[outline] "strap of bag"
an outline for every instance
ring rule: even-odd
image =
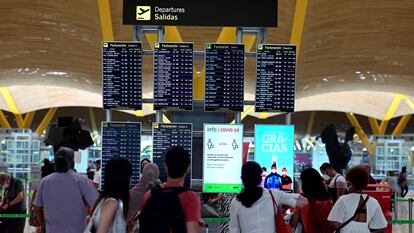
[[[360,212],[367,202],[369,198],[368,194],[367,196],[361,204],[356,210],[352,217],[342,224],[338,230],[342,229],[344,227],[350,223],[358,214]],[[361,196],[362,198],[362,195]]]
[[[335,178],[334,176],[334,186],[335,190],[337,187],[337,183],[336,183],[338,178],[339,178],[340,175],[338,173]]]
[[[273,207],[275,215],[276,215],[277,211],[276,210],[277,205],[274,197],[270,189],[268,190],[270,194],[272,199]]]

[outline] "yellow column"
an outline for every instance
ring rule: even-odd
[[[0,123],[3,129],[4,128],[11,128],[11,127],[8,121],[3,112],[3,111],[0,110]]]
[[[22,128],[26,128],[26,129],[30,128],[32,122],[35,115],[35,112],[30,112],[26,113],[22,127]]]
[[[392,134],[393,136],[397,136],[402,134],[406,127],[412,116],[413,115],[407,115],[403,116],[400,120],[398,124],[394,130]]]
[[[346,113],[346,115],[348,119],[355,128],[356,132],[364,145],[367,148],[368,152],[369,155],[374,156],[375,154],[375,149],[373,145],[369,142],[369,140],[364,131],[360,125],[357,119],[353,113]]]
[[[302,40],[304,25],[307,11],[308,1],[309,0],[296,0],[295,14],[294,16],[291,34],[290,44],[296,44],[297,46],[296,56],[298,59],[300,50]]]
[[[52,120],[57,110],[57,108],[50,108],[45,116],[38,127],[36,131],[37,134],[42,134],[43,132],[49,124],[51,120]]]

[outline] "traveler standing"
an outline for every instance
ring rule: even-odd
[[[93,182],[95,186],[96,189],[101,190],[101,160],[96,160],[95,162],[95,166],[96,170],[94,175]]]
[[[309,204],[301,209],[295,210],[294,216],[299,215],[304,228],[304,232],[309,233],[332,233],[333,229],[327,220],[327,218],[333,206],[332,201],[330,195],[327,191],[322,179],[318,171],[312,168],[307,168],[301,172],[300,178],[302,183],[302,195],[308,199]]]
[[[327,163],[323,163],[320,168],[321,173],[329,177],[328,183],[327,188],[328,186],[328,192],[330,193],[333,203],[335,203],[338,198],[343,195],[346,194],[347,190],[347,186],[345,178],[340,174],[336,172],[331,164]]]
[[[142,173],[142,177],[140,178],[139,183],[134,186],[130,191],[130,197],[129,210],[128,219],[135,216],[137,212],[141,210],[141,203],[145,193],[152,188],[153,188],[158,185],[161,185],[161,181],[157,178],[159,178],[159,170],[158,166],[154,163],[148,163],[144,168]]]
[[[122,159],[110,159],[106,165],[104,175],[105,173],[105,181],[102,192],[94,207],[90,222],[88,226],[96,231],[89,230],[92,232],[101,233],[125,233],[127,228],[126,219],[128,213],[129,199],[129,190],[132,171],[132,165],[128,160]]]
[[[230,215],[230,209],[231,203],[236,194],[231,193],[220,193],[217,197],[209,200],[208,203],[210,205],[218,204],[219,217],[222,218],[228,218]],[[220,233],[228,233],[229,231],[229,222],[222,221],[224,222],[220,222]]]
[[[380,206],[377,200],[368,196],[362,192],[367,186],[369,181],[369,177],[366,169],[362,166],[355,166],[347,172],[346,177],[349,184],[350,190],[351,193],[340,197],[335,204],[328,217],[328,221],[330,221],[333,228],[340,231],[342,233],[369,233],[373,230],[378,233],[383,233],[386,231],[387,223]]]
[[[286,205],[295,208],[301,208],[308,204],[307,199],[298,194],[289,194],[281,191],[264,189],[260,186],[262,169],[258,163],[250,161],[243,165],[241,178],[245,189],[232,200],[230,212],[230,233],[254,233],[258,232],[275,233],[284,233],[282,232],[276,232],[275,212],[273,200],[274,197],[276,204],[279,207]],[[280,211],[279,208],[275,211]]]
[[[86,176],[78,174],[71,169],[74,163],[74,151],[69,148],[61,147],[55,154],[54,159],[56,172],[42,179],[38,189],[34,204],[36,213],[42,226],[42,233],[46,229],[48,233],[76,233],[83,232],[86,226],[86,208],[94,205],[98,197],[98,193]]]
[[[37,192],[37,188],[36,187],[33,191],[33,192],[29,205],[29,225],[36,227],[36,232],[41,232],[41,226],[38,218],[35,212],[35,208],[33,204],[35,200]],[[45,159],[44,161],[44,165],[41,168],[41,179],[42,179],[51,174],[55,172],[55,168],[54,166],[49,160]]]
[[[166,183],[160,188],[155,188],[145,194],[141,206],[142,211],[139,217],[140,229],[141,233],[200,233],[200,228],[199,224],[201,220],[201,203],[198,195],[194,192],[183,187],[186,175],[189,173],[191,160],[188,151],[181,147],[175,146],[168,150],[165,157],[165,165],[168,177]]]
[[[407,171],[405,166],[403,166],[398,178],[398,183],[400,187],[401,191],[401,197],[404,198],[408,192],[408,184]]]
[[[26,214],[26,205],[24,199],[24,190],[23,185],[21,181],[14,178],[8,173],[0,172],[0,185],[2,186],[6,185],[1,202],[0,209],[0,214]],[[2,233],[23,233],[25,225],[25,218],[0,218],[1,224]]]

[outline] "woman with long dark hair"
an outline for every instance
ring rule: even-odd
[[[104,185],[103,190],[96,204],[91,218],[92,224],[92,228],[96,229],[96,233],[126,233],[126,220],[128,212],[129,200],[129,193],[130,181],[132,173],[132,165],[128,160],[122,159],[110,159],[104,169]]]
[[[257,232],[282,233],[280,232],[276,232],[275,213],[273,206],[272,197],[273,196],[277,205],[277,206],[288,205],[286,206],[301,208],[307,204],[307,199],[297,194],[290,194],[275,190],[271,190],[263,189],[260,185],[262,178],[262,169],[258,163],[251,161],[243,165],[241,178],[245,189],[232,201],[230,219],[230,233],[253,233]]]
[[[305,232],[308,233],[321,233],[319,232],[329,233],[334,232],[327,220],[327,218],[333,206],[332,202],[331,197],[324,184],[323,180],[318,171],[312,168],[308,168],[303,170],[300,176],[301,181],[302,185],[302,195],[308,199],[309,205],[306,206],[299,210],[295,211],[295,215],[298,214],[301,218]]]

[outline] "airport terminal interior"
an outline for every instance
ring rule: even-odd
[[[101,161],[103,175],[107,163],[114,157],[124,158],[132,164],[131,188],[139,183],[145,159],[158,165],[160,182],[167,181],[166,154],[171,146],[182,146],[191,156],[190,170],[183,185],[194,190],[203,202],[201,217],[208,226],[201,226],[201,232],[226,232],[219,226],[230,221],[229,213],[221,213],[220,204],[212,204],[207,200],[224,194],[233,196],[245,190],[240,175],[243,164],[255,160],[263,169],[263,178],[276,173],[283,181],[278,189],[288,193],[301,193],[301,172],[314,167],[319,173],[321,164],[330,163],[338,173],[346,174],[349,169],[362,165],[368,167],[375,184],[366,192],[378,201],[388,224],[386,232],[402,233],[411,232],[414,222],[412,214],[414,191],[414,59],[414,0],[265,0],[188,1],[184,0],[58,0],[52,1],[0,0],[0,171],[22,182],[25,206],[30,209],[33,192],[39,187],[45,159],[54,162],[55,153],[62,145],[74,150],[74,168],[77,173],[90,178],[92,186],[96,172],[102,174],[95,162]],[[41,232],[28,222],[32,213],[28,211],[12,217],[26,220],[24,233]],[[405,166],[408,195],[401,196],[401,171]],[[3,210],[3,201],[0,205],[0,225],[4,225],[13,213]],[[99,178],[98,190],[104,187],[104,179]],[[284,177],[291,179],[285,185]],[[2,187],[2,195],[8,192]]]

